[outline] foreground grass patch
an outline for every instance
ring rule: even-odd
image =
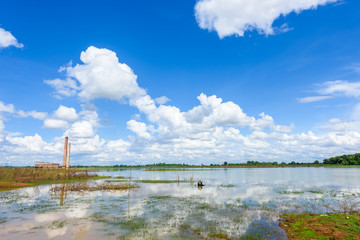
[[[282,220],[280,223],[280,227],[284,229],[287,233],[289,239],[348,239],[360,239],[360,215],[356,214],[341,214],[338,213],[334,214],[287,214],[281,216]]]

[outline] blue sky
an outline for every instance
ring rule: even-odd
[[[135,1],[39,1],[35,4],[28,1],[4,1],[0,11],[0,165],[32,165],[34,160],[61,161],[63,137],[68,134],[73,145],[73,164],[135,164],[159,162],[203,163],[261,161],[294,161],[310,162],[334,155],[357,152],[360,146],[360,47],[360,3],[354,0],[258,1],[254,5],[253,1],[206,0],[194,1]]]

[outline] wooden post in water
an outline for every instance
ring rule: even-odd
[[[61,189],[60,196],[60,206],[64,205],[63,204],[64,192],[64,184],[61,184],[61,188],[59,189]]]
[[[65,137],[64,151],[63,156],[62,169],[65,169],[66,167],[66,159],[67,155],[68,141],[68,136]]]
[[[67,153],[66,168],[67,169],[69,169],[70,157],[70,151],[71,143],[69,143],[68,146]]]

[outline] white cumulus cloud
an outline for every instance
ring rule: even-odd
[[[82,100],[92,100],[98,98],[107,98],[115,100],[120,100],[124,98],[135,98],[146,94],[146,91],[138,86],[137,81],[137,77],[129,66],[124,63],[120,63],[116,53],[107,49],[102,49],[90,46],[87,50],[81,53],[80,60],[83,62],[73,67],[63,67],[62,70],[66,72],[67,78],[66,80],[57,79],[44,81],[55,89],[58,95],[71,96],[77,94]]]
[[[96,134],[96,130],[99,125],[99,118],[97,113],[95,109],[91,108],[93,106],[83,105],[83,109],[84,110],[79,113],[79,119],[71,125],[71,127],[64,134],[70,136],[68,137],[80,138],[91,138],[95,136]]]
[[[135,120],[131,120],[127,122],[127,128],[132,131],[136,133],[138,136],[146,138],[150,138],[150,134],[147,131],[147,127],[145,123],[139,122]]]
[[[45,119],[44,122],[43,126],[44,128],[55,129],[64,129],[68,128],[68,124],[67,121],[56,119]]]
[[[58,109],[54,112],[54,116],[55,118],[67,121],[74,121],[78,119],[78,116],[75,109],[73,108],[66,107],[62,105],[60,105]]]
[[[43,120],[48,117],[48,114],[44,112],[30,111],[26,112],[22,110],[20,110],[17,112],[17,116],[22,118],[31,117],[35,119],[42,120]]]
[[[2,112],[13,113],[15,110],[14,106],[11,104],[6,104],[1,101],[0,102],[0,112]]]
[[[9,47],[11,46],[15,46],[17,48],[23,48],[23,44],[19,43],[15,37],[8,31],[2,28],[0,28],[0,49],[3,48]]]
[[[163,96],[161,97],[155,98],[155,102],[158,104],[164,104],[168,102],[169,101],[171,100],[167,97],[165,96]]]
[[[281,16],[285,16],[293,12],[298,13],[304,10],[313,9],[317,8],[318,6],[336,2],[340,0],[199,0],[195,6],[195,16],[199,26],[203,29],[207,29],[211,31],[215,30],[221,38],[232,35],[243,36],[245,31],[249,31],[256,30],[260,33],[268,35],[276,33],[272,23]],[[279,28],[280,32],[284,32],[288,30],[287,24]]]

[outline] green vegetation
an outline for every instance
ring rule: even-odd
[[[62,169],[40,169],[21,167],[0,167],[0,191],[9,190],[24,187],[57,182],[61,183],[66,182],[70,182],[76,180],[83,179],[104,178],[95,174],[89,174],[88,171],[72,169],[68,170]]]
[[[312,193],[317,194],[323,194],[324,192],[324,191],[317,189],[310,189],[312,190],[308,190],[306,191]]]
[[[52,192],[60,192],[65,190],[68,191],[88,191],[107,190],[125,190],[135,188],[139,188],[139,186],[134,184],[125,183],[117,184],[113,184],[107,183],[90,185],[85,182],[81,182],[83,183],[65,184],[60,185],[62,186],[56,186],[52,188]]]
[[[335,214],[287,214],[281,216],[282,220],[280,223],[280,227],[284,229],[287,233],[289,239],[334,239],[360,239],[360,214],[347,214],[337,213]]]
[[[360,165],[360,153],[357,153],[349,155],[344,155],[330,158],[328,159],[324,159],[323,162],[324,164],[328,164],[345,165]]]

